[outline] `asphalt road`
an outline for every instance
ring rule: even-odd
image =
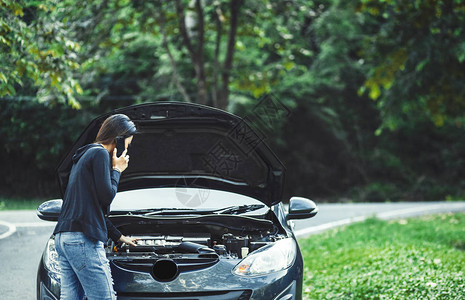
[[[0,299],[12,300],[35,299],[36,279],[36,273],[41,254],[49,237],[53,230],[55,223],[43,221],[36,216],[34,211],[2,211],[0,217]],[[295,232],[298,237],[303,237],[332,228],[359,221],[375,215],[379,218],[384,219],[403,217],[408,217],[431,213],[465,211],[465,201],[461,202],[432,202],[400,203],[368,203],[346,204],[319,204],[319,213],[312,219],[295,221]]]

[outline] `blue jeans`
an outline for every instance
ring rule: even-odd
[[[55,245],[59,259],[59,264],[61,271],[61,300],[83,300],[85,295],[88,300],[101,300],[106,299],[113,300],[117,298],[113,289],[113,283],[110,270],[109,262],[106,257],[103,242],[89,238],[81,232],[60,232],[55,235]]]

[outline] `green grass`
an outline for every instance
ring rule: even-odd
[[[11,210],[22,210],[37,209],[38,206],[46,200],[40,199],[14,199],[0,198],[0,211]]]
[[[465,299],[465,213],[427,216],[419,218],[385,221],[372,219],[343,228],[330,231],[299,241],[305,263],[304,278],[304,299]]]

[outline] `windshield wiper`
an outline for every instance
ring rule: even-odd
[[[230,214],[235,215],[257,210],[262,208],[266,206],[265,205],[259,204],[250,204],[252,205],[248,205],[234,206],[222,209],[217,211],[218,214]]]
[[[190,214],[204,215],[209,214],[229,214],[234,215],[256,210],[263,208],[266,205],[258,204],[254,204],[250,205],[232,206],[216,209],[201,210],[190,208],[163,208],[143,209],[127,212],[128,215],[141,215],[145,216],[162,215],[177,215],[185,213]]]
[[[190,212],[196,209],[186,208],[150,208],[148,209],[143,209],[126,212],[129,214],[144,215],[146,215],[159,214],[167,212],[175,212],[176,210],[176,213],[181,212],[187,211]]]

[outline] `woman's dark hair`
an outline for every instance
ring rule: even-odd
[[[133,135],[138,132],[135,125],[129,118],[129,117],[123,114],[116,114],[112,115],[105,120],[102,125],[98,132],[95,142],[103,144],[110,144],[114,142],[116,137],[120,136],[127,137]]]

